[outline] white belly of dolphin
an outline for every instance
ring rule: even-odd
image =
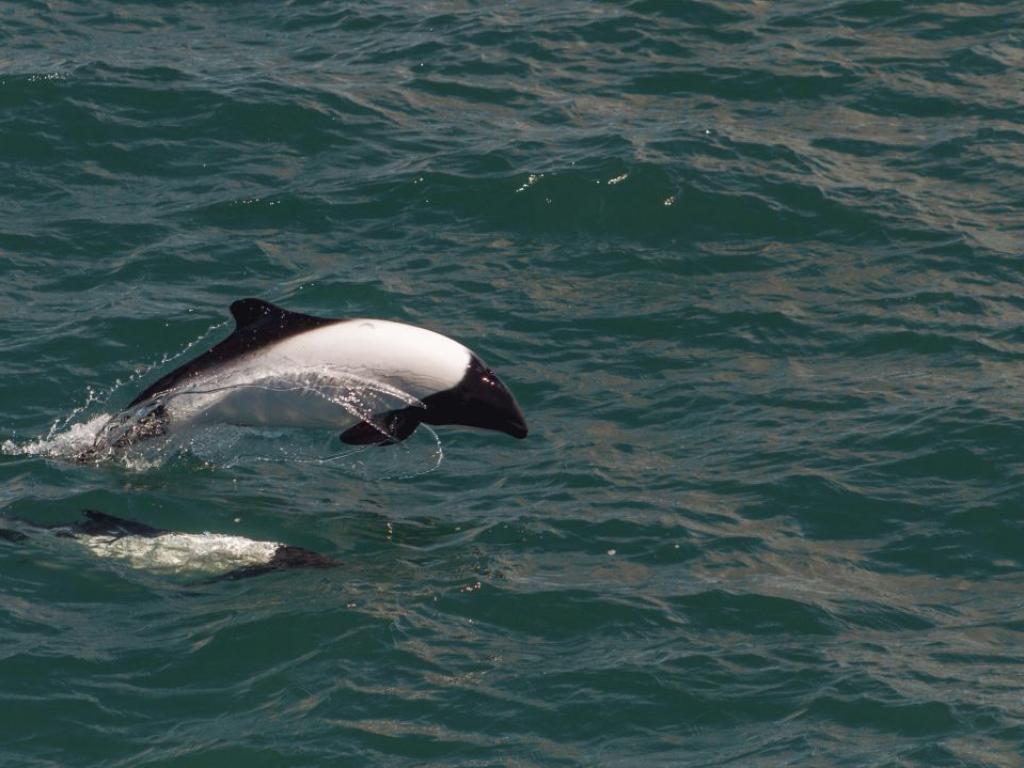
[[[224,423],[242,426],[261,426],[315,428],[343,428],[362,418],[360,398],[357,393],[358,384],[350,381],[321,379],[319,385],[300,384],[293,379],[255,374],[247,377],[244,372],[213,392],[203,392],[202,385],[175,394],[168,401],[172,429],[190,423]],[[371,414],[374,409],[367,404],[366,408]]]
[[[239,536],[209,533],[196,534],[178,533],[168,533],[155,536],[142,536],[130,535],[115,537],[100,535],[75,535],[75,539],[97,556],[118,561],[135,568],[164,573],[182,573],[206,575],[215,575],[241,568],[264,565],[270,562],[281,545],[275,542],[253,540]]]

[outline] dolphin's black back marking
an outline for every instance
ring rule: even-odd
[[[237,325],[230,336],[206,352],[164,376],[138,395],[127,407],[131,407],[150,399],[186,380],[262,347],[281,341],[297,334],[339,322],[341,318],[323,318],[289,311],[267,302],[253,298],[246,298],[234,302],[229,309]]]
[[[127,536],[140,536],[150,538],[167,533],[167,531],[138,522],[121,518],[95,510],[82,510],[84,520],[74,523],[69,526],[53,526],[60,533],[62,528],[67,531],[67,535],[84,535],[120,537]]]
[[[47,530],[60,537],[74,537],[79,535],[120,537],[127,536],[140,536],[149,538],[159,536],[169,532],[142,523],[118,517],[97,510],[85,509],[81,511],[84,519],[72,523],[40,524],[21,518],[10,518],[30,528]],[[26,533],[13,529],[0,529],[0,539],[12,542],[20,542],[29,538]]]
[[[215,583],[221,581],[232,581],[261,575],[280,570],[303,569],[328,569],[340,566],[341,562],[307,549],[286,545],[280,545],[268,563],[238,568],[210,579],[205,583]]]

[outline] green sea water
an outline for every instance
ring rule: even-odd
[[[74,521],[86,507],[178,532],[216,532],[299,545],[344,562],[338,569],[289,571],[208,584],[106,561],[58,536],[0,539],[0,766],[87,766],[1024,766],[1024,394],[1024,7],[1018,2],[731,2],[119,3],[0,2],[0,528]],[[404,445],[344,454],[336,433],[209,429],[176,451],[82,464],[71,459],[95,425],[159,376],[228,335],[230,302],[249,295],[317,315],[388,318],[438,330],[474,348],[516,393],[532,430],[527,440],[460,428],[421,429]]]

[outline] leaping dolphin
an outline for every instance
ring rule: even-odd
[[[245,426],[345,428],[339,437],[347,444],[385,444],[407,439],[421,422],[431,425],[462,425],[500,431],[521,439],[529,433],[522,411],[508,388],[469,348],[445,336],[423,328],[385,320],[324,318],[292,312],[253,297],[235,301],[229,308],[237,326],[222,342],[166,375],[137,395],[104,429],[97,440],[115,446],[128,445],[146,437],[171,431],[181,424],[219,422]]]

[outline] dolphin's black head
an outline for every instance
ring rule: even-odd
[[[463,378],[455,387],[423,398],[426,410],[421,421],[431,425],[464,425],[503,432],[517,438],[526,438],[528,431],[524,416],[513,395],[494,373],[473,355]]]

